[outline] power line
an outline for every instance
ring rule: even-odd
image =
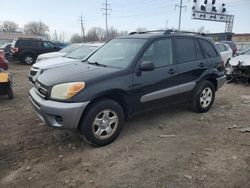
[[[100,8],[105,12],[103,14],[105,17],[106,33],[106,42],[109,38],[109,37],[108,34],[109,36],[108,27],[108,16],[109,14],[110,16],[109,11],[111,11],[110,7],[110,3],[108,3],[108,0],[105,0],[105,3],[103,4],[103,8]]]
[[[180,4],[178,6],[176,3],[175,8],[178,7],[179,7],[179,19],[178,30],[180,30],[181,26],[181,20],[182,12],[182,8],[185,8],[186,11],[186,6],[183,6],[183,0],[180,0]]]

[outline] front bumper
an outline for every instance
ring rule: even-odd
[[[224,74],[224,76],[217,78],[217,90],[223,86],[226,82],[226,77]]]
[[[36,112],[39,118],[45,123],[50,126],[55,127],[71,129],[75,129],[77,128],[83,112],[89,102],[76,103],[72,103],[58,102],[49,100],[45,100],[38,95],[35,90],[35,88],[32,88],[29,93],[29,98],[31,102],[32,106]]]

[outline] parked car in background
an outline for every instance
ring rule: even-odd
[[[8,63],[9,63],[5,56],[5,51],[4,50],[0,50],[0,68],[6,70],[8,70]]]
[[[250,47],[246,47],[248,48],[241,49],[240,51],[237,51],[237,55],[242,55],[247,53],[248,55],[250,51]]]
[[[77,47],[77,48],[66,55],[62,56],[63,57],[51,58],[47,59],[37,62],[36,63],[32,65],[29,75],[29,80],[31,83],[32,84],[36,81],[38,76],[44,72],[46,70],[53,68],[70,64],[83,59],[89,54],[104,44],[102,43],[96,43],[92,44],[88,44],[74,45],[75,48],[76,45]],[[73,48],[73,46],[71,46],[72,48]]]
[[[238,81],[249,82],[250,80],[250,51],[248,51],[242,55],[237,56],[233,58],[226,64],[225,69],[225,74],[227,78],[227,82],[229,83],[234,81]]]
[[[229,45],[224,43],[216,42],[216,45],[221,55],[224,62],[225,65],[233,56],[233,53]]]
[[[221,41],[221,43],[224,43],[229,45],[233,53],[233,56],[237,55],[236,51],[237,53],[237,48],[236,44],[232,41]]]
[[[4,50],[5,52],[5,56],[7,60],[11,60],[11,43],[6,43],[0,47],[0,50]]]
[[[20,38],[18,39],[13,41],[11,45],[11,50],[13,58],[19,60],[25,64],[31,65],[35,62],[38,55],[45,53],[58,51],[61,49],[60,48],[55,46],[52,42],[48,41],[44,41],[40,39],[28,38]]]
[[[55,52],[45,53],[38,56],[36,62],[39,62],[43,60],[57,57],[61,57],[75,50],[81,46],[83,44],[79,43],[81,44],[73,44],[57,52]]]
[[[52,127],[75,129],[79,130],[89,143],[95,146],[102,146],[110,143],[116,139],[122,129],[124,120],[140,112],[179,102],[189,102],[195,111],[201,113],[207,112],[212,106],[215,98],[215,92],[225,83],[224,68],[223,62],[221,56],[212,39],[201,36],[170,31],[160,32],[154,32],[144,32],[144,34],[133,34],[113,39],[86,58],[84,62],[76,62],[63,66],[48,70],[39,76],[29,94],[29,98],[34,109],[43,122]]]

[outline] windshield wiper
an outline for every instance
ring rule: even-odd
[[[87,61],[88,63],[89,64],[98,66],[107,67],[107,65],[98,63],[99,62],[91,62]]]

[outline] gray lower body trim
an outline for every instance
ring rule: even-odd
[[[172,87],[157,91],[147,94],[141,97],[140,102],[142,103],[151,101],[167,97],[181,93],[187,92],[192,90],[195,87],[196,83],[194,82],[190,82],[181,85]]]
[[[45,100],[39,96],[36,92],[34,88],[32,88],[29,93],[29,98],[31,102],[32,106],[40,119],[49,126],[63,128],[73,129],[77,128],[83,112],[89,102],[75,103],[68,103]],[[57,117],[61,117],[61,121],[58,121]]]
[[[222,77],[217,78],[217,90],[223,86],[226,82],[226,76],[222,76]]]

